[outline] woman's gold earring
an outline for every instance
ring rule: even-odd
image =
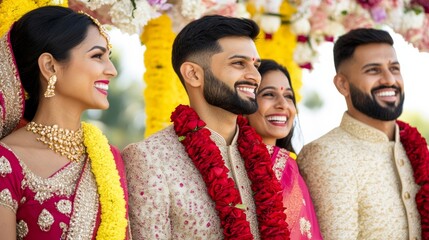
[[[49,79],[47,89],[45,93],[44,92],[44,96],[47,98],[50,98],[54,96],[55,96],[55,91],[54,93],[55,86],[55,82],[56,84],[57,79],[56,75],[52,75]]]

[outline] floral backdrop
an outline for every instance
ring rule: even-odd
[[[31,9],[47,5],[58,5],[67,6],[75,10],[82,10],[96,17],[104,24],[113,26],[128,34],[139,34],[141,41],[146,47],[144,62],[146,70],[143,77],[146,86],[143,92],[147,117],[146,124],[146,137],[170,124],[170,114],[179,103],[187,103],[186,94],[171,66],[171,45],[176,34],[187,23],[204,15],[215,14],[230,16],[252,18],[259,24],[262,30],[256,44],[261,57],[274,59],[287,67],[291,74],[293,85],[300,100],[299,90],[302,84],[302,68],[311,69],[318,56],[318,46],[326,41],[333,41],[340,35],[351,29],[361,27],[375,27],[388,26],[421,51],[429,52],[429,0],[268,0],[154,0],[7,0],[0,0],[0,35],[3,35],[14,21]]]

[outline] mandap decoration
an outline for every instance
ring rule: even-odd
[[[117,27],[124,33],[140,35],[141,43],[146,46],[144,61],[146,69],[144,76],[145,85],[144,96],[147,117],[146,126],[146,137],[170,124],[169,115],[178,104],[188,104],[187,96],[171,66],[171,46],[176,33],[191,21],[205,15],[218,14],[229,16],[252,18],[258,23],[262,30],[256,44],[261,57],[274,59],[289,69],[298,100],[301,98],[299,91],[301,87],[302,69],[312,69],[318,55],[318,46],[324,42],[332,42],[340,35],[352,29],[362,27],[381,27],[388,26],[401,35],[418,49],[429,52],[429,31],[425,31],[429,26],[429,0],[263,0],[19,0],[0,0],[0,35],[4,34],[15,20],[27,12],[38,7],[48,5],[58,5],[67,6],[75,10],[82,10],[95,17],[102,23]]]

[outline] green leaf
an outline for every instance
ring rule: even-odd
[[[246,210],[246,205],[244,204],[238,204],[234,206],[239,209]]]

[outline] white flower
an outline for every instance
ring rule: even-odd
[[[124,32],[131,34],[140,33],[143,26],[147,24],[148,21],[160,15],[145,1],[136,1],[136,7],[135,11],[130,0],[122,0],[116,2],[112,7],[109,12],[112,19],[112,23]]]
[[[102,7],[104,5],[111,5],[117,2],[116,0],[78,0],[76,1],[82,2],[85,6],[91,10],[95,10]],[[128,0],[126,1],[131,1],[129,0]]]
[[[265,12],[272,13],[278,13],[279,11],[280,6],[282,2],[282,0],[266,0],[265,3]]]
[[[388,13],[387,22],[389,22],[393,29],[397,30],[401,28],[401,24],[404,13],[404,9],[402,8],[392,8]]]
[[[424,13],[420,13],[418,14],[414,11],[412,10],[406,11],[402,18],[401,30],[399,31],[404,32],[405,32],[409,29],[418,29],[422,27],[425,19],[425,15]]]
[[[315,51],[311,48],[309,44],[307,42],[305,43],[297,43],[297,45],[294,51],[294,59],[295,61],[298,65],[307,63],[311,63],[313,62],[316,55],[317,55]]]
[[[262,28],[265,33],[272,33],[276,32],[279,28],[281,24],[281,20],[279,16],[267,15],[262,15],[260,19],[260,24],[261,30]]]
[[[291,29],[295,34],[300,35],[308,35],[311,29],[311,26],[309,20],[305,18],[300,18],[298,19],[292,23],[292,27]]]
[[[181,9],[181,13],[184,17],[192,19],[197,19],[201,17],[204,13],[206,11],[206,7],[205,6],[202,2],[201,0],[182,0]]]
[[[334,21],[328,21],[327,25],[325,26],[324,31],[325,35],[329,36],[333,36],[333,37],[341,35],[345,33],[345,29],[343,25],[341,23]]]
[[[243,18],[249,18],[251,17],[249,12],[248,12],[244,3],[240,2],[241,3],[237,3],[236,13],[236,17]]]

